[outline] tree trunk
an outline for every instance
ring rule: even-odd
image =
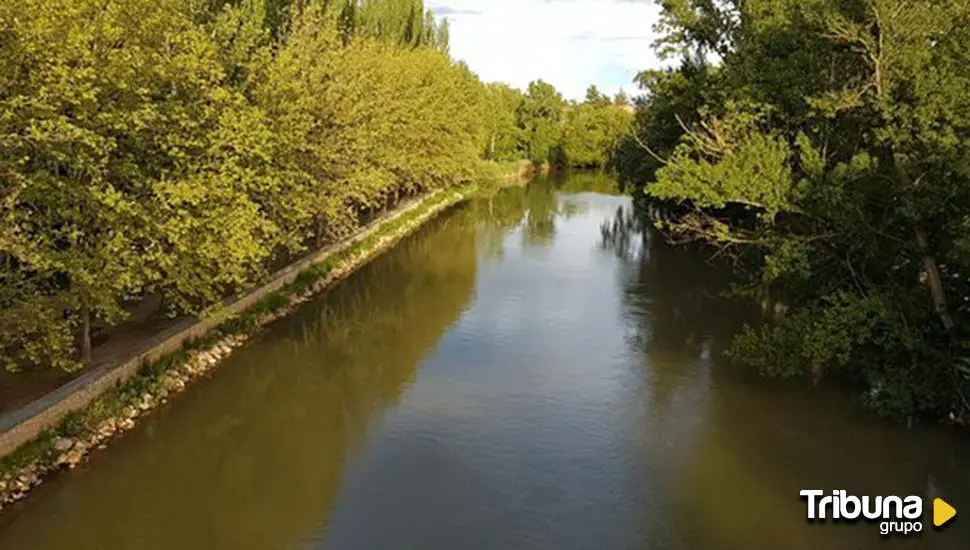
[[[915,233],[916,242],[927,278],[926,282],[930,290],[936,313],[940,318],[946,330],[949,331],[953,329],[955,324],[948,310],[944,287],[941,278],[938,266],[935,257],[930,254],[927,237],[923,230],[917,229]]]
[[[319,248],[323,246],[324,242],[325,222],[323,216],[318,216],[316,222],[316,233],[315,237],[316,247]]]
[[[89,306],[85,303],[81,309],[81,327],[80,344],[81,360],[84,365],[90,365],[92,358],[91,331],[91,316]]]
[[[169,299],[165,292],[160,292],[159,302],[158,307],[156,311],[156,317],[158,312],[167,317],[169,313],[168,306],[169,308]]]
[[[926,276],[926,283],[930,290],[935,310],[946,330],[950,331],[954,328],[955,324],[948,310],[944,288],[936,259],[930,252],[928,240],[925,230],[917,226],[914,232],[916,246],[921,259]],[[894,148],[890,147],[891,157],[897,178],[906,188],[915,190],[915,185],[907,172]]]

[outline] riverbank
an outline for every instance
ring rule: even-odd
[[[190,382],[203,376],[266,325],[290,313],[298,306],[319,294],[446,209],[466,199],[478,190],[477,184],[435,192],[412,202],[373,222],[349,239],[306,258],[280,271],[267,283],[233,300],[218,313],[170,336],[161,334],[157,345],[78,378],[0,420],[4,430],[0,438],[0,500],[0,510],[22,499],[47,476],[63,468],[73,468],[94,450],[104,448],[111,439],[132,428],[138,419],[186,388]],[[520,163],[500,167],[495,183],[501,185],[525,181],[534,173]]]
[[[545,163],[537,165],[527,160],[520,160],[501,163],[491,162],[483,162],[479,172],[479,177],[483,180],[505,183],[517,181],[525,181],[537,175],[546,174],[551,173],[551,167],[549,163]]]
[[[485,186],[468,201],[447,210],[338,284],[249,339],[221,365],[81,465],[49,477],[26,498],[0,514],[0,550],[72,550],[80,548],[198,548],[209,550],[260,550],[274,548],[489,548],[505,542],[570,550],[601,546],[635,550],[647,541],[688,550],[775,547],[796,550],[875,548],[881,538],[876,526],[828,527],[807,523],[798,491],[816,482],[849,488],[855,494],[937,495],[959,507],[970,500],[970,486],[963,467],[970,458],[970,441],[959,431],[915,423],[910,430],[876,417],[829,384],[771,383],[732,365],[723,353],[742,326],[758,319],[758,304],[729,294],[736,276],[728,262],[714,262],[703,248],[671,246],[654,226],[636,215],[630,196],[595,191],[610,188],[609,176],[576,173],[490,194]],[[962,548],[968,525],[960,522],[912,541],[911,547]]]

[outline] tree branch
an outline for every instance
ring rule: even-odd
[[[667,160],[662,158],[654,152],[651,148],[641,141],[639,137],[635,131],[632,135],[636,143],[643,149],[659,162],[663,165],[669,164]]]

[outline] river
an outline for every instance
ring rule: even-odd
[[[970,521],[958,521],[944,532],[925,531],[920,538],[884,540],[875,524],[808,523],[800,489],[844,489],[859,495],[940,494],[957,507],[970,506],[969,443],[965,435],[940,428],[906,427],[878,419],[832,388],[773,384],[726,363],[721,357],[741,322],[757,315],[750,305],[724,296],[730,271],[701,252],[672,247],[633,214],[630,198],[611,193],[612,180],[584,174],[562,181],[543,179],[456,206],[289,318],[279,321],[199,382],[79,468],[51,479],[0,518],[0,549],[214,550],[299,549],[753,549],[967,548]]]

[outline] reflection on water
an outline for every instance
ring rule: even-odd
[[[808,525],[799,489],[845,489],[858,494],[942,493],[959,508],[970,503],[966,464],[970,451],[961,438],[944,430],[906,430],[874,420],[840,395],[822,388],[779,387],[733,369],[721,358],[740,322],[756,314],[747,303],[725,297],[730,272],[700,252],[668,246],[604,177],[584,174],[500,192],[454,209],[246,347],[219,370],[83,467],[48,483],[0,519],[0,549],[218,549],[733,548],[872,548],[886,546],[874,525]],[[962,549],[969,524],[958,522],[952,529],[888,546]]]

